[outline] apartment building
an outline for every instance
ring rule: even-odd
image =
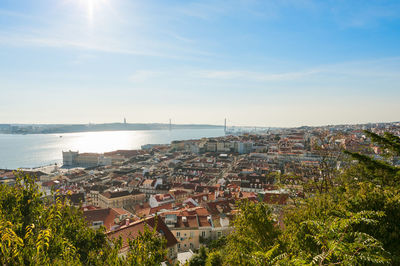
[[[108,191],[100,194],[98,194],[98,206],[102,208],[117,208],[130,207],[136,204],[141,203],[145,201],[145,194],[140,192],[134,191],[130,192],[126,190],[122,191],[120,191],[112,192]]]

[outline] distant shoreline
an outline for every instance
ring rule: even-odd
[[[57,134],[72,133],[91,132],[114,131],[131,131],[154,130],[163,130],[192,129],[192,130],[199,129],[222,129],[225,127],[218,125],[211,125],[203,124],[199,125],[193,124],[160,124],[156,123],[150,124],[141,124],[137,123],[133,124],[125,123],[109,123],[105,124],[57,124],[53,125],[45,124],[0,124],[0,134],[26,135],[29,134]]]

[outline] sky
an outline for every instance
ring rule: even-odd
[[[400,121],[400,0],[376,0],[211,0],[207,1],[175,0],[0,0],[0,123],[89,123],[122,122],[124,117],[131,123],[171,122],[178,124],[223,124],[225,117],[229,126],[255,126],[288,127],[296,126]]]

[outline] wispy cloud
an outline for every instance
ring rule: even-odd
[[[27,15],[22,13],[9,10],[1,9],[0,10],[0,15],[10,17],[14,17],[26,19],[36,19],[38,18],[33,16]]]
[[[203,70],[190,72],[192,76],[195,77],[207,79],[224,80],[237,80],[257,82],[284,81],[301,80],[307,78],[314,78],[320,75],[327,75],[331,77],[345,76],[348,77],[381,78],[395,78],[400,80],[400,57],[392,57],[388,58],[382,58],[373,60],[353,61],[334,64],[323,65],[298,71],[294,71],[275,73],[258,71],[238,70]]]
[[[180,52],[179,47],[169,47],[171,50],[165,49],[163,51],[154,47],[146,49],[146,48],[125,47],[117,42],[102,39],[82,40],[70,38],[70,39],[54,36],[41,36],[37,34],[16,34],[2,31],[4,32],[0,32],[0,44],[18,47],[19,46],[30,46],[45,47],[65,49],[75,49],[96,52],[100,52],[122,54],[128,55],[143,56],[159,57],[173,59],[195,59],[197,52],[193,50],[189,51],[185,50],[185,54],[176,52],[176,51]],[[204,54],[203,52],[199,51],[199,54]]]
[[[96,56],[92,54],[86,53],[82,54],[79,54],[75,59],[71,61],[71,64],[76,65],[82,64],[87,62],[91,60],[96,58]]]
[[[180,68],[168,69],[146,69],[138,70],[128,77],[128,80],[142,87],[157,87],[160,91],[168,89],[168,91],[175,90],[182,94],[187,90],[198,93],[205,87],[211,90],[220,91],[226,91],[235,88],[241,88],[246,87],[249,94],[251,90],[258,93],[262,90],[289,90],[298,91],[304,89],[317,89],[317,88],[335,91],[345,90],[345,88],[353,88],[354,92],[374,88],[378,85],[385,88],[392,88],[391,84],[400,82],[400,57],[392,57],[370,60],[345,62],[334,64],[330,64],[302,70],[281,72],[263,71],[256,71],[245,69],[239,69],[235,70],[227,69],[184,69]]]
[[[243,17],[244,16],[262,19],[274,19],[279,18],[282,14],[284,8],[292,8],[306,10],[314,10],[318,8],[315,0],[270,0],[266,1],[260,0],[212,0],[210,1],[195,2],[189,1],[184,4],[176,8],[177,15],[181,15],[207,21],[211,21],[223,16]]]
[[[196,42],[192,39],[188,38],[176,33],[172,32],[167,32],[168,35],[179,41],[187,43],[193,43]]]
[[[139,70],[137,71],[129,77],[129,80],[135,82],[142,82],[147,81],[150,79],[152,79],[158,77],[164,73],[159,71],[141,70]]]
[[[228,70],[218,70],[212,71],[202,71],[194,72],[193,75],[196,76],[209,79],[217,79],[230,80],[235,79],[257,81],[261,82],[268,81],[273,81],[292,80],[312,75],[321,72],[318,70],[313,70],[298,72],[274,73],[255,72],[249,71],[242,71],[238,70],[234,71]]]
[[[131,19],[132,14],[124,11],[121,6],[114,3],[114,8],[103,6],[96,16],[96,25],[87,25],[87,19],[82,16],[83,12],[82,7],[77,8],[75,1],[70,1],[62,7],[72,12],[59,13],[60,8],[55,13],[48,12],[41,18],[34,12],[28,16],[24,14],[0,8],[0,15],[9,16],[22,23],[7,23],[0,26],[0,45],[5,45],[13,47],[45,47],[61,49],[76,49],[91,52],[113,53],[137,56],[161,57],[169,59],[198,60],[204,60],[205,56],[212,55],[200,47],[194,47],[194,41],[178,31],[167,27],[160,27],[160,21],[150,20],[137,9]],[[27,24],[25,19],[31,19]]]

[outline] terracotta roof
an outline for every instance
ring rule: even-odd
[[[164,212],[160,215],[164,216],[168,214],[175,214],[179,216],[186,216],[195,215],[202,216],[206,216],[210,215],[210,214],[207,209],[206,209],[203,207],[193,207],[195,208],[190,208],[178,210],[173,210],[165,212]]]
[[[161,202],[165,201],[174,200],[174,197],[169,193],[165,194],[158,194],[154,196],[154,197],[157,202]]]
[[[264,203],[265,202],[267,202],[269,204],[273,204],[284,205],[286,204],[289,197],[289,194],[285,193],[269,193],[269,191],[265,191],[262,199]]]
[[[234,200],[223,200],[221,201],[213,202],[209,202],[205,203],[206,208],[207,208],[212,215],[218,215],[221,213],[226,213],[224,214],[231,212],[234,206],[235,202]]]
[[[125,250],[129,248],[129,244],[128,239],[136,238],[139,234],[139,232],[143,232],[146,225],[151,230],[156,226],[156,231],[163,235],[167,241],[167,247],[171,247],[178,243],[174,236],[161,218],[157,219],[157,222],[155,217],[151,217],[149,218],[143,219],[132,223],[126,226],[123,226],[116,230],[111,232],[107,233],[107,236],[111,239],[117,239],[121,237],[123,241],[121,251]]]
[[[198,216],[198,219],[199,227],[207,227],[211,226],[211,224],[208,220],[207,216]]]
[[[215,198],[215,194],[213,193],[201,193],[199,194],[193,195],[190,197],[198,203],[204,202],[207,201],[214,200]]]
[[[143,181],[142,185],[147,185],[151,186],[155,181],[156,180],[151,179],[147,179]]]
[[[58,183],[57,183],[52,180],[52,181],[43,182],[42,185],[42,187],[51,187],[55,185],[58,185]]]
[[[174,190],[176,191],[171,191],[171,195],[172,193],[175,197],[178,196],[188,194],[189,194],[189,192],[185,190]]]
[[[149,214],[153,214],[158,212],[159,211],[163,209],[167,209],[165,210],[171,209],[173,208],[172,203],[168,203],[170,204],[165,204],[157,207],[151,208],[150,207],[150,211]]]
[[[122,208],[112,208],[114,211],[120,215],[125,215],[123,214],[130,215],[132,214],[128,211]]]
[[[143,216],[147,216],[151,214],[154,214],[164,209],[168,210],[173,208],[172,203],[165,204],[154,208],[149,207],[148,203],[145,203],[146,205],[142,207],[137,205],[135,207],[136,215]]]
[[[87,205],[83,207],[82,206],[81,210],[86,211],[91,210],[95,210],[100,209],[100,208],[93,205]]]
[[[129,186],[133,186],[136,187],[140,182],[140,181],[133,179],[135,180],[131,180],[128,184]]]
[[[197,216],[193,215],[189,216],[178,216],[177,219],[177,224],[176,222],[175,228],[198,228],[199,226],[197,218]],[[184,223],[184,218],[182,217],[186,217],[186,221]]]
[[[118,151],[108,152],[104,153],[105,156],[119,155],[124,157],[127,158],[135,156],[143,153],[141,150],[116,150]]]
[[[111,228],[114,224],[114,219],[120,214],[111,208],[104,208],[106,209],[101,209],[87,210],[83,212],[83,214],[85,218],[89,223],[90,226],[94,222],[99,221],[103,221],[104,226],[107,230],[111,230]]]

